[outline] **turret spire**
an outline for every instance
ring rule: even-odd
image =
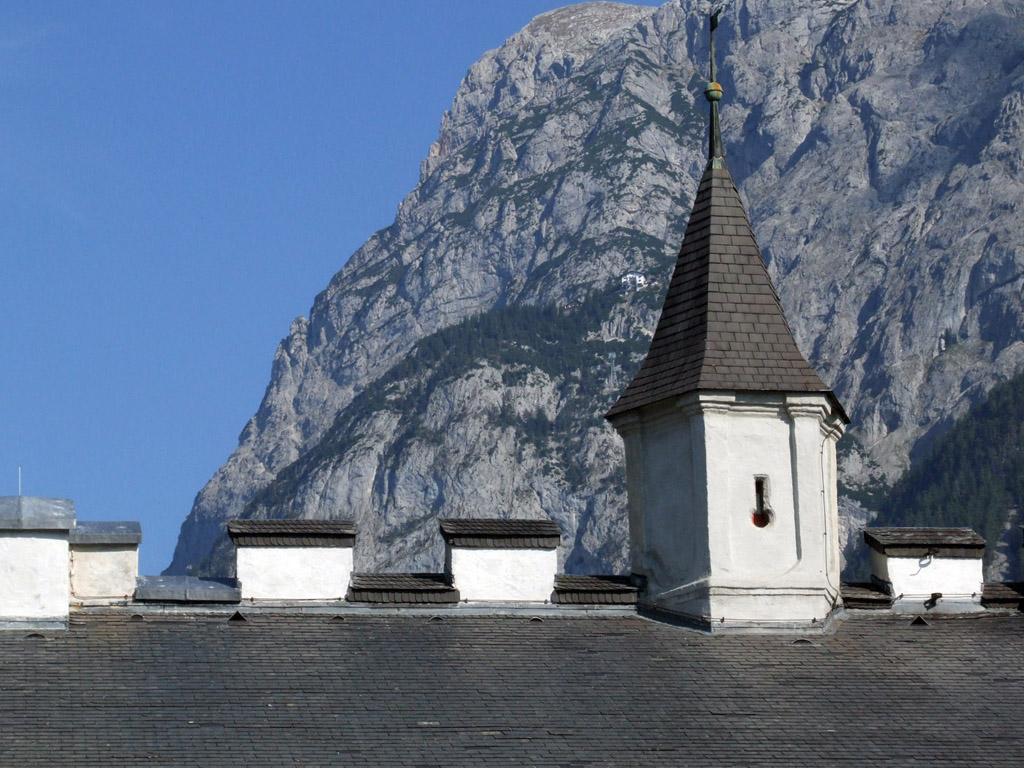
[[[710,79],[704,90],[704,95],[710,103],[709,148],[709,158],[708,167],[724,168],[724,153],[719,120],[718,101],[722,98],[723,90],[717,80],[714,41],[714,34],[717,27],[721,8],[710,14]]]
[[[723,91],[715,79],[714,34],[720,11],[711,14],[711,79],[703,90],[711,108],[709,159],[699,186],[659,322],[644,363],[608,414],[610,418],[697,392],[719,391],[793,393],[825,393],[833,402],[835,398],[803,357],[796,344],[750,226],[749,219],[724,159],[717,103]]]

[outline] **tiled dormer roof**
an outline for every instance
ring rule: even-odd
[[[442,535],[448,544],[458,547],[483,548],[531,548],[553,549],[559,547],[561,532],[556,523],[550,520],[498,519],[441,519],[440,526]]]
[[[299,546],[322,547],[348,547],[353,546],[356,533],[355,523],[351,521],[327,520],[236,520],[227,521],[228,533],[236,546]]]
[[[969,528],[885,528],[865,528],[863,534],[865,542],[875,551],[894,557],[923,557],[930,554],[941,557],[968,558],[982,558],[986,547],[985,539]]]
[[[736,187],[723,160],[709,164],[703,175],[654,337],[643,366],[609,412],[610,417],[698,390],[717,390],[756,392],[830,392],[798,350],[758,247]]]

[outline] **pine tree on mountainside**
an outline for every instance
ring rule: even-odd
[[[990,556],[1003,529],[1009,508],[1024,506],[1024,371],[994,387],[986,399],[973,408],[910,470],[895,484],[884,500],[874,526],[957,526],[972,527],[986,539]]]

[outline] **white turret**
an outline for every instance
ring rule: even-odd
[[[710,630],[820,628],[839,603],[839,560],[835,446],[848,420],[836,398],[806,362],[795,343],[724,158],[717,109],[722,87],[712,81],[704,91],[711,104],[710,152],[655,335],[643,366],[607,415],[625,441],[632,572],[646,583],[639,602],[649,609],[676,614]]]

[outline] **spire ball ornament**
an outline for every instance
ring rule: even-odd
[[[717,82],[712,81],[707,83],[704,89],[704,97],[710,102],[718,102],[722,97],[724,92],[720,84]]]

